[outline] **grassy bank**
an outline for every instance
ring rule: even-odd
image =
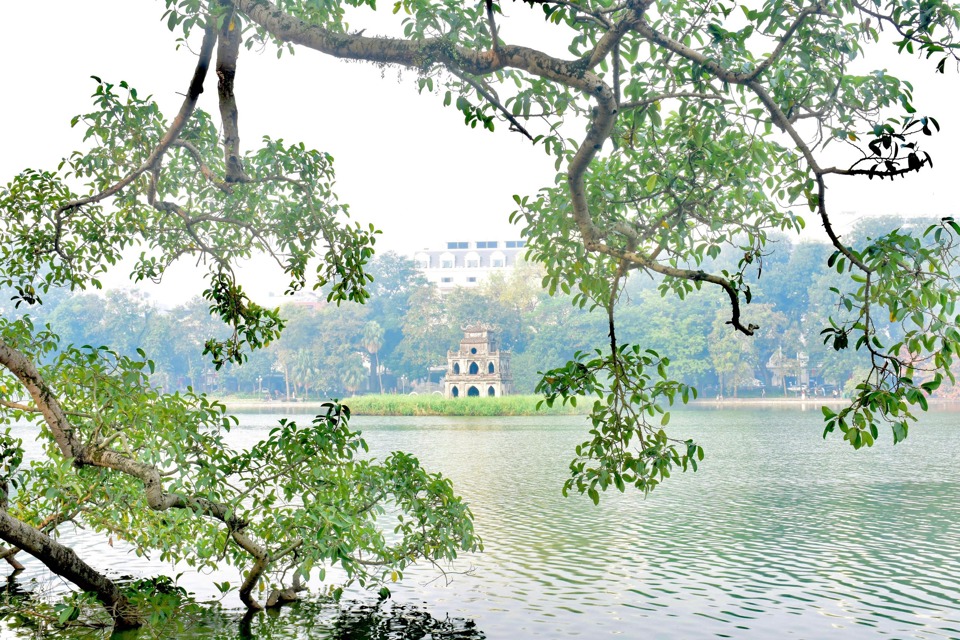
[[[407,395],[369,395],[346,399],[342,402],[349,406],[353,415],[392,416],[519,416],[542,415],[571,415],[586,412],[583,408],[564,407],[557,403],[552,409],[544,405],[539,412],[535,407],[542,397],[533,395],[494,397],[458,398],[450,399],[431,394],[411,396]]]

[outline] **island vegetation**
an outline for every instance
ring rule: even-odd
[[[425,100],[453,107],[469,126],[540,146],[556,165],[557,181],[516,196],[514,214],[548,294],[570,295],[537,308],[596,328],[567,363],[539,357],[526,371],[544,371],[535,387],[549,405],[591,396],[590,431],[576,453],[565,489],[583,492],[596,502],[605,488],[651,490],[678,468],[695,468],[705,452],[694,440],[667,433],[670,406],[696,396],[695,388],[676,373],[694,339],[671,340],[662,351],[629,336],[633,307],[643,331],[656,326],[650,301],[659,295],[704,312],[664,317],[666,332],[684,334],[680,320],[705,322],[717,372],[733,380],[780,310],[757,296],[755,281],[784,270],[800,281],[800,264],[823,262],[840,280],[807,285],[821,312],[798,330],[838,353],[866,354],[845,408],[824,411],[825,426],[859,449],[887,432],[900,442],[929,395],[950,379],[960,341],[956,311],[958,222],[947,216],[913,229],[900,225],[865,234],[860,241],[837,234],[828,186],[840,181],[902,180],[934,166],[922,143],[941,128],[938,119],[914,103],[911,83],[884,72],[858,73],[850,65],[877,46],[893,47],[933,72],[956,72],[959,10],[949,1],[772,0],[763,3],[535,0],[510,6],[512,12],[535,12],[567,45],[562,56],[541,49],[536,35],[510,31],[507,4],[400,0],[392,6],[300,0],[165,0],[166,25],[195,56],[183,74],[183,101],[177,113],[166,116],[149,96],[150,79],[96,79],[93,105],[73,122],[85,132],[85,146],[44,168],[25,168],[0,191],[0,284],[11,290],[14,309],[0,320],[0,402],[4,421],[34,421],[47,447],[44,459],[23,461],[22,445],[7,432],[0,442],[0,535],[10,564],[24,551],[89,595],[118,629],[141,626],[157,590],[123,588],[103,568],[92,566],[55,535],[72,522],[201,569],[229,563],[238,579],[221,584],[252,611],[293,599],[306,582],[334,566],[362,585],[383,589],[417,559],[441,563],[480,546],[469,510],[448,481],[403,452],[371,460],[343,405],[329,404],[309,426],[285,421],[249,450],[232,450],[223,437],[235,422],[218,402],[152,379],[156,366],[150,350],[107,340],[76,344],[63,322],[44,324],[43,310],[63,290],[96,290],[102,273],[133,252],[133,281],[160,279],[170,264],[185,257],[205,265],[203,302],[181,312],[215,318],[227,328],[191,346],[217,371],[251,365],[267,345],[297,344],[292,320],[249,299],[233,268],[255,251],[275,258],[292,293],[318,287],[330,313],[363,318],[350,303],[373,302],[375,228],[350,221],[336,195],[330,155],[268,136],[253,146],[241,145],[235,78],[245,48],[311,49],[330,56],[412,69]],[[779,250],[774,240],[804,228],[806,215],[823,228],[830,247]],[[402,328],[404,338],[424,334],[400,354],[444,347],[434,332],[458,331],[457,323],[428,322]],[[361,355],[341,352],[330,357],[348,367],[331,376],[346,388],[363,383]],[[391,326],[356,334],[378,369]],[[364,20],[377,10],[395,14],[392,32],[365,34]],[[219,115],[197,110],[198,96],[216,83]],[[81,608],[64,604],[57,613],[68,622]],[[299,349],[289,349],[281,366],[293,369]],[[622,302],[635,295],[646,303],[632,307]],[[823,149],[844,145],[839,157]]]

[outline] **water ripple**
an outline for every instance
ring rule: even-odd
[[[353,424],[362,428],[376,456],[400,448],[417,454],[428,468],[442,470],[471,503],[486,552],[463,558],[459,566],[475,568],[471,576],[457,576],[448,586],[427,569],[414,569],[394,592],[398,602],[424,602],[434,615],[470,619],[490,639],[626,636],[664,638],[959,638],[960,630],[960,473],[953,454],[960,449],[960,431],[952,427],[957,414],[933,414],[896,450],[886,442],[869,451],[854,452],[836,439],[822,440],[818,413],[691,410],[675,414],[670,428],[677,434],[697,438],[709,454],[700,472],[674,478],[647,498],[635,493],[605,495],[598,508],[583,496],[559,496],[573,446],[585,435],[580,418],[475,419],[359,418]],[[238,447],[256,440],[277,416],[245,416],[233,434]],[[170,571],[143,560],[126,556],[124,570]],[[102,548],[80,536],[76,542],[89,552],[116,559],[119,550]],[[202,594],[210,579],[204,577],[189,584]],[[31,567],[29,577],[42,580],[43,572]]]

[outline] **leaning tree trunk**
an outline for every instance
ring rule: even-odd
[[[0,509],[0,539],[30,554],[45,564],[50,570],[75,584],[83,590],[93,592],[103,604],[113,619],[116,630],[140,627],[141,623],[134,609],[114,582],[80,559],[73,550],[34,528],[9,515],[6,511]]]

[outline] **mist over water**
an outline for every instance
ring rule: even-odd
[[[698,473],[678,474],[646,498],[636,492],[607,492],[596,507],[585,497],[559,495],[574,447],[587,434],[584,418],[354,418],[352,426],[362,429],[374,456],[402,449],[416,454],[430,471],[443,471],[471,504],[486,551],[462,559],[449,583],[428,567],[413,569],[393,591],[394,604],[419,606],[434,617],[475,621],[473,631],[492,639],[625,636],[640,638],[956,638],[960,630],[960,471],[955,462],[960,446],[959,413],[938,412],[925,416],[906,441],[894,448],[887,433],[873,449],[856,452],[835,436],[822,440],[821,412],[812,403],[808,409],[689,409],[675,413],[669,431],[678,438],[694,437],[708,454]],[[92,554],[95,565],[151,574],[171,569],[125,554],[81,533],[74,547]],[[282,416],[275,413],[243,413],[230,438],[237,447],[253,444]],[[237,578],[226,571],[222,576],[184,576],[179,583],[203,597],[215,596],[211,581]],[[31,559],[22,581],[52,579]],[[311,417],[284,415],[305,422]]]

